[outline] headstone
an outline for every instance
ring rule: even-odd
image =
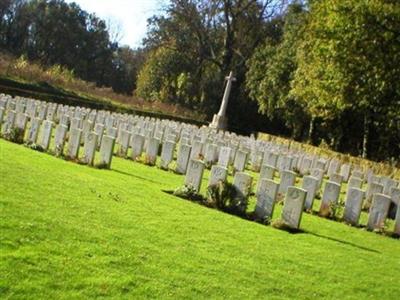
[[[221,181],[225,182],[227,177],[228,171],[226,168],[216,165],[213,165],[211,168],[208,184],[208,186],[214,185]]]
[[[95,152],[97,147],[97,141],[98,137],[96,133],[94,132],[90,132],[86,135],[84,143],[84,151],[83,162],[89,165],[93,165],[95,156]]]
[[[241,172],[237,172],[234,176],[233,185],[238,193],[238,197],[240,198],[247,199],[251,191],[252,180],[251,176],[245,173]]]
[[[269,179],[273,180],[275,176],[276,168],[273,167],[269,165],[264,165],[261,167],[260,174],[260,179]]]
[[[193,159],[197,160],[202,159],[203,147],[203,143],[202,143],[199,141],[194,141],[192,144],[192,148],[190,156],[191,159]]]
[[[82,130],[77,128],[72,128],[70,131],[69,139],[68,144],[67,154],[68,158],[73,159],[74,159],[78,158],[80,145],[80,141],[82,133]]]
[[[304,176],[303,179],[302,188],[307,192],[305,202],[305,209],[308,210],[312,210],[314,201],[318,187],[318,179],[311,176]]]
[[[227,147],[221,147],[219,154],[218,161],[218,165],[219,165],[226,168],[228,167],[230,158],[231,148]]]
[[[186,172],[189,159],[191,150],[191,146],[184,144],[181,143],[179,147],[178,153],[177,156],[177,161],[176,172],[180,174],[185,174]]]
[[[185,185],[191,186],[192,187],[198,192],[200,191],[204,168],[205,167],[203,162],[198,160],[191,159],[189,162],[186,174],[185,181]]]
[[[276,168],[279,155],[275,153],[271,152],[269,152],[269,153],[265,158],[263,163],[264,165],[268,165],[273,167]]]
[[[111,167],[112,158],[114,150],[115,140],[115,138],[107,135],[103,135],[102,144],[101,142],[100,151],[100,160],[99,164],[104,167],[109,168]]]
[[[278,191],[281,195],[287,194],[286,193],[289,186],[293,186],[295,185],[296,173],[295,173],[291,171],[284,170],[280,172],[280,183]]]
[[[332,173],[329,178],[329,180],[336,183],[340,185],[342,184],[343,178],[340,174],[334,173]]]
[[[267,218],[272,219],[274,209],[279,185],[272,180],[268,179],[261,179],[258,186],[259,186],[258,190],[256,194],[257,201],[255,209],[255,214],[258,218],[263,219]]]
[[[399,236],[400,236],[400,205],[398,205],[397,210],[395,221],[394,233]]]
[[[48,150],[52,133],[53,126],[53,122],[46,120],[43,122],[43,126],[42,133],[39,145],[46,151]]]
[[[122,157],[126,157],[127,156],[130,143],[131,136],[130,132],[127,131],[122,129],[120,132],[119,143],[118,156]]]
[[[142,135],[138,134],[134,134],[132,137],[131,143],[132,149],[132,159],[135,160],[139,158],[142,154],[144,145],[145,137]]]
[[[364,195],[364,191],[360,189],[356,188],[350,188],[347,193],[346,198],[344,213],[343,217],[345,222],[356,226],[358,225],[362,207]]]
[[[35,144],[37,141],[41,123],[41,121],[39,118],[35,118],[31,120],[30,124],[30,128],[29,128],[27,140],[29,144],[30,143]]]
[[[68,127],[64,125],[60,124],[58,125],[57,125],[55,133],[54,146],[54,151],[56,156],[59,156],[63,154],[64,145],[65,145],[66,136],[68,131]],[[41,122],[40,121],[40,119],[36,119],[37,123]]]
[[[294,229],[299,229],[305,201],[306,194],[307,192],[305,190],[292,186],[288,188],[285,198],[282,213],[282,219],[285,224],[290,227]]]
[[[215,163],[217,159],[218,151],[217,153],[218,147],[218,146],[214,144],[207,144],[206,147],[204,160],[207,165],[211,165]]]
[[[163,169],[167,170],[169,167],[169,166],[173,159],[175,148],[175,143],[174,141],[170,141],[166,140],[162,145],[161,157],[160,166]]]
[[[312,159],[305,157],[304,157],[301,164],[300,171],[300,172],[302,175],[306,175],[310,173],[312,164]]]
[[[98,139],[97,137],[97,142],[99,146],[101,143],[104,131],[104,125],[100,123],[96,123],[94,129],[95,134],[96,132]]]
[[[368,203],[370,205],[372,202],[373,195],[376,193],[383,193],[383,185],[380,184],[375,182],[372,182],[369,184],[368,185],[366,193],[366,203]]]
[[[378,229],[379,230],[383,228],[384,227],[384,223],[386,219],[391,201],[391,198],[383,194],[374,194],[372,204],[369,213],[368,221],[367,225],[367,229],[372,230]]]
[[[342,175],[344,182],[347,182],[349,178],[350,174],[350,165],[346,164],[343,164],[340,169],[340,175]]]
[[[361,189],[363,182],[363,180],[359,178],[351,176],[348,182],[348,189],[352,188],[356,188]]]
[[[3,135],[5,134],[9,134],[14,126],[15,122],[16,115],[15,111],[9,110],[7,113],[6,120],[2,127],[2,131]]]
[[[146,152],[146,164],[153,165],[155,165],[157,157],[158,152],[159,150],[160,140],[156,138],[153,137],[148,140],[148,146]]]
[[[235,171],[243,172],[245,169],[247,161],[247,152],[241,150],[237,150],[236,153],[234,161],[234,167]]]
[[[319,213],[322,216],[334,216],[335,213],[335,209],[338,204],[338,201],[340,193],[340,185],[334,182],[328,181],[327,181],[325,185],[325,188],[323,193],[322,200],[320,208]]]
[[[317,186],[318,192],[321,187],[323,181],[324,171],[324,170],[314,168],[313,170],[312,168],[310,175],[318,180],[318,188]]]

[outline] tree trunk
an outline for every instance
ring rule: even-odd
[[[368,113],[365,113],[364,116],[364,122],[363,135],[362,154],[362,158],[367,158],[368,154],[368,148],[369,130],[369,123],[370,121]]]
[[[310,120],[308,135],[308,143],[313,144],[313,138],[315,122],[315,118],[313,115]]]

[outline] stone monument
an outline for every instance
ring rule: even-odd
[[[218,113],[213,116],[213,120],[211,124],[210,125],[211,128],[214,128],[218,130],[226,130],[227,126],[227,121],[226,112],[230,93],[233,81],[237,81],[235,77],[233,77],[233,72],[231,71],[228,77],[226,77],[227,82],[220,109]]]

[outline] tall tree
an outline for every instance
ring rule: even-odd
[[[371,134],[371,130],[375,131],[379,128],[380,141],[385,145],[381,150],[388,154],[400,152],[400,81],[394,78],[400,78],[400,2],[392,0],[383,1],[379,0],[361,1],[345,0],[341,1],[329,0],[312,2],[306,33],[299,51],[298,60],[299,67],[296,72],[293,86],[292,95],[301,100],[307,107],[310,114],[328,119],[332,119],[347,111],[353,112],[355,120],[360,120],[363,124],[362,156],[367,157],[370,146],[368,142]]]

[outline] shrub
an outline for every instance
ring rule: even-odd
[[[204,199],[201,195],[197,193],[196,189],[193,188],[195,187],[188,185],[183,185],[175,190],[172,194],[178,197],[192,201],[204,203]]]
[[[3,136],[5,139],[14,143],[21,144],[23,144],[24,135],[24,131],[23,129],[14,127],[7,131]]]
[[[231,184],[221,181],[220,180],[217,184],[209,186],[207,190],[207,205],[221,210],[226,212],[232,214],[240,216],[245,216],[248,203],[248,198],[239,191]]]

